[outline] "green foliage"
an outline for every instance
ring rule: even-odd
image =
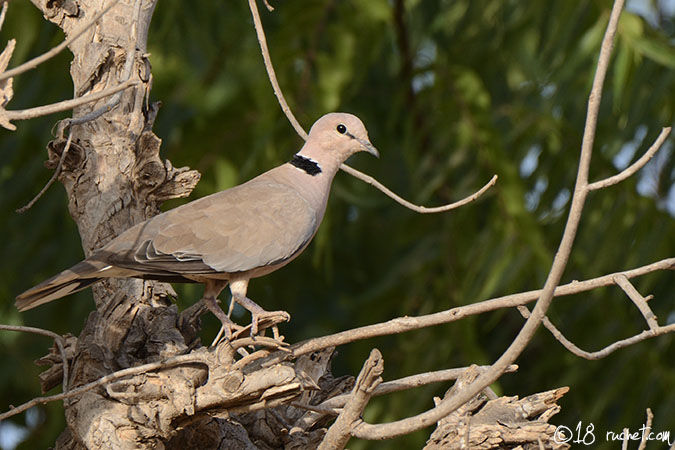
[[[496,172],[499,184],[478,202],[444,215],[417,215],[359,181],[339,173],[322,229],[305,254],[285,269],[252,283],[249,295],[263,306],[290,311],[294,325],[281,327],[290,342],[406,315],[420,315],[542,286],[561,236],[575,176],[590,84],[611,4],[604,0],[570,2],[462,1],[406,1],[402,21],[395,18],[394,1],[328,1],[321,2],[279,1],[273,14],[261,9],[278,78],[294,112],[306,127],[330,109],[352,112],[361,116],[382,156],[378,161],[356,156],[352,163],[414,202],[429,205],[451,202],[478,189]],[[199,169],[204,175],[192,198],[236,184],[288,159],[302,144],[280,111],[268,81],[245,2],[199,2],[192,8],[178,1],[158,4],[149,42],[154,80],[153,99],[164,102],[154,129],[163,140],[162,152],[176,165]],[[13,295],[82,258],[77,233],[68,217],[63,191],[56,185],[25,215],[14,214],[51,176],[40,165],[55,117],[20,123],[17,133],[0,132],[0,234],[4,236],[0,269],[2,323],[23,323],[76,334],[92,305],[89,292],[19,315],[13,308]],[[654,430],[675,432],[674,338],[663,337],[621,350],[603,361],[589,362],[572,356],[542,330],[518,361],[521,372],[504,376],[495,388],[508,395],[522,395],[569,384],[571,391],[561,402],[563,412],[552,421],[574,428],[579,420],[605,431],[637,430],[644,422],[644,408],[651,407],[655,414]],[[674,18],[662,10],[659,23],[651,23],[636,12],[636,1],[622,16],[602,104],[590,179],[609,177],[634,160],[652,143],[662,126],[673,125],[675,75]],[[654,161],[638,175],[614,187],[590,194],[564,281],[579,280],[634,267],[675,255],[675,162],[672,136]],[[450,367],[493,362],[507,347],[524,321],[516,311],[499,311],[444,326],[345,346],[336,361],[335,373],[357,373],[373,345],[383,350],[386,379]],[[644,328],[637,310],[616,287],[554,301],[550,318],[580,347],[593,351]],[[44,337],[0,335],[1,368],[0,409],[36,396],[36,369],[30,362],[46,353]],[[26,2],[12,2],[1,39],[18,38],[14,65],[53,46],[62,36]],[[8,105],[14,109],[66,99],[71,93],[67,54],[15,80],[16,98]],[[438,385],[374,400],[365,415],[370,422],[395,420],[431,408],[433,395],[442,395],[448,385]],[[655,294],[651,304],[663,324],[673,313],[673,276],[663,271],[635,281],[642,294]],[[52,443],[60,423],[58,408],[51,407],[47,421],[26,448]],[[420,448],[427,432],[384,443],[351,442],[350,448]],[[190,305],[201,293],[193,288],[180,288],[179,306]],[[204,342],[215,333],[216,322],[209,319]],[[601,439],[594,448],[615,448]]]

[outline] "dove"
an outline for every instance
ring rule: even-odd
[[[369,140],[367,130],[359,118],[348,113],[329,113],[318,119],[312,127],[305,143],[290,161],[272,169],[244,183],[190,202],[155,216],[128,229],[81,262],[26,291],[16,297],[16,307],[22,312],[81,290],[105,278],[136,278],[159,281],[204,284],[203,303],[220,321],[230,337],[236,326],[219,306],[217,298],[228,284],[233,300],[251,313],[251,334],[257,334],[259,322],[281,313],[284,321],[291,318],[285,311],[267,311],[246,296],[249,281],[280,269],[300,255],[314,237],[324,216],[332,182],[341,164],[355,153],[365,151],[377,157],[379,153]]]

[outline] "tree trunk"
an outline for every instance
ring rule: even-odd
[[[69,47],[74,56],[70,69],[76,97],[115,86],[129,78],[141,80],[141,84],[121,92],[117,105],[97,118],[71,127],[73,138],[60,178],[67,191],[70,214],[78,227],[84,251],[88,255],[131,226],[157,214],[162,200],[189,195],[199,178],[197,171],[173,168],[170,163],[159,158],[160,141],[151,130],[158,105],[147,106],[146,99],[152,83],[149,60],[145,56],[148,30],[156,0],[119,1]],[[133,366],[185,351],[189,344],[177,328],[177,310],[165,297],[172,291],[170,286],[150,281],[113,279],[98,283],[93,289],[97,310],[91,314],[77,343],[69,384],[70,388],[82,385],[118,369]],[[140,439],[150,442],[157,437],[157,430],[144,428],[140,419],[128,417],[128,407],[95,390],[64,404],[69,428],[59,440],[59,447],[118,448],[136,448]],[[77,32],[110,2],[101,0],[60,1],[32,0],[46,18],[61,27],[67,37]],[[58,161],[65,146],[65,136],[61,135],[48,145],[50,162]],[[110,98],[75,109],[72,117],[76,120],[106,105]]]

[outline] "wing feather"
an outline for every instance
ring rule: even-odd
[[[117,266],[135,270],[151,275],[232,273],[252,270],[260,267],[278,264],[294,256],[305,247],[314,235],[318,227],[317,213],[297,191],[286,185],[261,180],[244,184],[197,200],[159,215],[128,230],[103,249],[107,261]]]

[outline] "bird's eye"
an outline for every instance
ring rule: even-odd
[[[341,134],[345,134],[347,130],[346,126],[343,124],[338,124],[336,128],[337,132]]]

